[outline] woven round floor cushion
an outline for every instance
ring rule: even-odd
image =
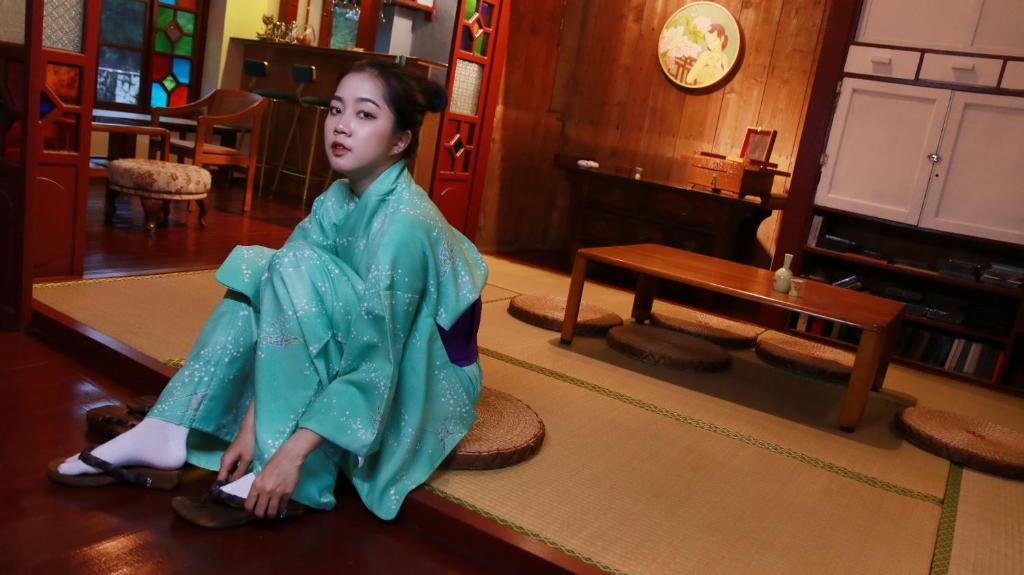
[[[855,355],[851,352],[775,331],[766,331],[757,338],[755,349],[758,355],[767,362],[796,371],[825,379],[843,382],[848,380],[852,370]]]
[[[1024,434],[991,422],[962,414],[922,407],[910,407],[899,413],[896,419],[897,425],[909,441],[928,451],[962,465],[990,473],[1015,479],[1024,479]]]
[[[197,166],[147,159],[119,159],[111,162],[108,167],[108,185],[116,191],[154,199],[179,200],[193,200],[204,199],[208,194],[211,184],[211,175],[206,169]]]
[[[652,312],[651,317],[651,325],[674,330],[703,338],[726,347],[739,349],[752,347],[758,335],[766,330],[758,326],[725,318],[692,309],[685,308],[673,310],[671,314],[660,312]]]
[[[539,416],[526,404],[508,393],[483,387],[476,409],[478,419],[444,462],[444,467],[451,469],[495,469],[509,466],[527,460],[538,451],[544,439],[545,427]]]
[[[525,294],[514,297],[509,303],[508,310],[510,315],[524,322],[546,329],[557,331],[561,331],[565,312],[566,302],[566,297],[531,295]],[[610,328],[622,325],[623,321],[620,316],[604,308],[581,302],[576,326],[575,335],[584,336],[603,336]]]
[[[648,363],[698,371],[720,371],[728,368],[731,360],[729,353],[716,344],[700,338],[668,329],[643,325],[633,324],[611,329],[607,338],[608,345],[617,351]]]

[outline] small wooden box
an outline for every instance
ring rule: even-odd
[[[689,169],[687,173],[687,185],[697,189],[743,197],[749,195],[760,197],[765,204],[770,197],[774,176],[782,173],[763,165],[729,159],[716,155],[691,155]]]

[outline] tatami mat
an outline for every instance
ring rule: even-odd
[[[483,363],[488,385],[516,395],[535,409],[547,425],[547,436],[539,455],[522,465],[489,472],[440,472],[430,484],[516,524],[524,526],[580,554],[623,572],[643,573],[926,573],[941,509],[938,505],[878,490],[624,403],[487,357]]]
[[[754,436],[936,497],[942,497],[949,464],[900,440],[890,426],[901,404],[877,395],[870,398],[864,421],[852,435],[837,428],[838,411],[845,388],[800,377],[764,364],[750,351],[734,352],[732,365],[728,371],[719,373],[695,373],[642,363],[612,350],[602,338],[576,338],[570,347],[562,346],[557,333],[524,324],[505,313],[501,303],[487,304],[480,334],[480,344],[517,358],[527,358],[535,365],[565,373],[706,421],[728,422],[728,427],[737,432]]]
[[[956,519],[952,551],[935,546],[939,519],[950,464],[902,441],[891,427],[892,415],[907,402],[972,413],[1024,431],[1024,400],[893,365],[881,394],[872,394],[863,425],[850,435],[834,427],[843,387],[824,384],[767,366],[749,352],[734,353],[731,370],[718,374],[691,374],[639,363],[611,351],[602,339],[578,338],[569,348],[558,343],[558,334],[521,323],[506,314],[507,301],[517,293],[566,294],[569,278],[489,256],[490,274],[480,335],[485,384],[519,396],[542,415],[549,431],[540,454],[522,465],[490,472],[442,472],[431,483],[440,493],[547,543],[613,571],[718,573],[928,573],[935,548],[941,563],[956,573],[1010,573],[1024,562],[1021,527],[1024,517],[1024,484],[965,470],[958,509],[944,503],[949,519]],[[36,299],[161,361],[184,358],[203,322],[223,294],[211,271],[34,286]],[[624,291],[587,283],[584,299],[628,316],[632,297]]]
[[[949,569],[951,575],[983,574],[988,575],[1019,575],[1024,572],[1024,486],[1022,482],[1009,480],[966,469],[963,474],[954,534],[954,544]]]

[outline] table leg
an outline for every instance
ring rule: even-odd
[[[658,278],[645,274],[639,274],[637,281],[633,306],[631,314],[635,322],[639,324],[643,324],[650,318],[654,297],[658,282]]]
[[[569,291],[567,298],[561,334],[561,343],[570,345],[573,339],[586,275],[587,259],[584,255],[577,253],[574,260],[573,269]]]
[[[843,398],[839,418],[839,427],[845,431],[852,432],[861,422],[869,395],[880,373],[884,376],[884,372],[888,362],[889,343],[886,331],[879,332],[863,330],[847,390]]]
[[[876,370],[872,388],[875,392],[882,389],[885,376],[891,359],[895,352],[898,338],[902,328],[903,317],[901,315],[884,331],[883,354]]]

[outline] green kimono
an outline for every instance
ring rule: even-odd
[[[349,477],[367,507],[382,519],[393,519],[408,492],[425,481],[472,425],[482,380],[478,362],[462,368],[450,361],[437,328],[448,329],[480,297],[488,268],[471,242],[450,226],[400,161],[381,174],[360,198],[353,195],[346,182],[338,181],[315,201],[310,215],[300,223],[281,250],[237,246],[215,275],[230,290],[204,327],[185,364],[164,390],[149,416],[190,427],[188,462],[209,469],[218,469],[220,456],[237,431],[251,397],[255,395],[256,440],[253,469],[258,474],[276,450],[300,427],[312,430],[327,440],[305,460],[293,499],[312,507],[330,510],[335,504],[333,492],[339,469]]]

